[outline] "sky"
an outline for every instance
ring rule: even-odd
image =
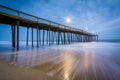
[[[89,32],[94,32],[94,33],[99,35],[99,39],[120,39],[120,5],[120,0],[0,0],[0,4],[6,6],[22,11],[23,11],[30,14],[43,18],[66,25],[76,28],[77,28],[88,31]],[[10,27],[8,27],[9,25],[5,26],[7,25],[0,24],[0,37],[2,37],[0,40],[10,40],[11,38],[10,31],[11,31]],[[25,31],[25,29],[21,28],[21,36],[19,37],[25,37],[24,33]],[[71,18],[69,19],[71,20],[69,24],[65,22],[66,17],[67,18]],[[9,37],[4,37],[7,36]]]

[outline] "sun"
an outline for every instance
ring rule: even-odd
[[[71,18],[67,17],[65,20],[66,23],[71,23]]]

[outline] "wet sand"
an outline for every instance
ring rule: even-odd
[[[48,76],[59,80],[120,80],[120,58],[120,43],[100,43],[92,42],[90,43],[82,43],[67,45],[56,46],[52,46],[48,48],[40,49],[29,50],[11,51],[12,52],[3,51],[0,54],[3,58],[9,61],[10,61],[10,63],[19,65],[25,67],[42,72]]]
[[[51,77],[40,71],[33,69],[22,67],[17,65],[11,64],[8,62],[0,58],[0,80],[55,80],[55,79]]]

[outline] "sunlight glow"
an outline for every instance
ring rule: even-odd
[[[85,30],[88,30],[87,26],[86,28],[85,26]]]
[[[71,20],[68,16],[65,20],[66,23],[71,23]]]

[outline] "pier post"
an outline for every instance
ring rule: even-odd
[[[16,28],[14,24],[13,30],[14,32],[13,39],[14,37],[13,42],[13,46],[15,49],[16,45]]]
[[[60,32],[58,30],[58,46],[60,43]]]
[[[37,26],[37,47],[39,47],[38,38],[39,35],[38,34],[39,26]]]
[[[86,42],[88,42],[88,36],[86,36]]]
[[[97,42],[98,40],[98,34],[97,36]]]
[[[77,42],[77,37],[75,32],[75,42]]]
[[[69,43],[68,40],[68,32],[66,32],[66,43],[68,44]]]
[[[47,38],[46,42],[47,40],[47,46],[48,44],[48,36],[49,38],[48,33],[49,30],[47,28]]]
[[[58,32],[55,32],[55,42],[57,45],[57,34],[56,33]]]
[[[72,44],[72,33],[70,33],[71,35],[71,40],[70,40]]]
[[[29,36],[29,27],[27,27],[27,35],[26,46],[28,46],[28,42]]]
[[[75,41],[75,34],[73,32],[73,44]]]
[[[52,46],[54,43],[54,31],[52,31]]]
[[[94,37],[94,42],[95,40],[95,35]]]
[[[31,29],[32,31],[32,48],[34,44],[33,43],[33,28]]]
[[[14,32],[13,29],[13,25],[11,25],[11,29],[12,35],[12,48],[13,46],[13,36]]]
[[[61,31],[61,44],[63,44],[63,39],[62,35],[63,35]]]
[[[75,33],[75,42],[77,42],[77,35]]]
[[[66,44],[66,36],[64,31],[64,44]]]
[[[75,42],[75,34],[73,32],[73,42]]]
[[[92,36],[90,36],[90,41],[92,41]]]
[[[41,37],[43,37],[42,41],[43,39],[42,43],[43,41],[43,47],[44,45],[44,32],[45,34],[44,29],[43,27],[43,36]]]
[[[49,47],[50,45],[50,37],[51,39],[50,32],[50,27],[49,30]]]
[[[41,46],[41,33],[39,29],[39,42]]]
[[[20,21],[17,21],[17,47],[16,47],[18,51],[19,47],[19,27]]]
[[[70,36],[68,31],[67,36],[68,40],[68,44],[70,44]]]
[[[16,29],[15,25],[11,25],[12,33],[12,47],[15,48],[16,38]]]
[[[77,42],[79,42],[79,38],[78,34],[76,34],[77,40]]]
[[[85,42],[85,36],[83,34],[83,42]]]

